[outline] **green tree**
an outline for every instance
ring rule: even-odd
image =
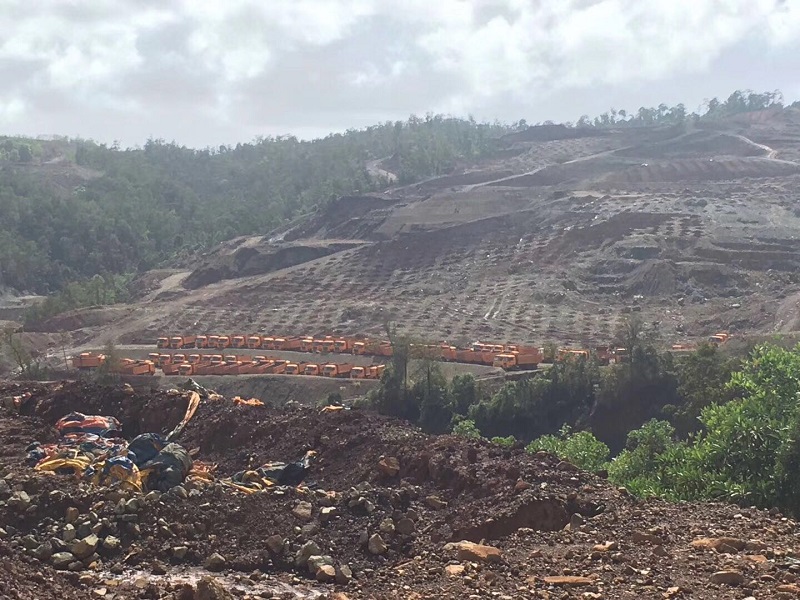
[[[530,443],[525,449],[530,453],[541,451],[546,451],[572,463],[585,470],[595,472],[603,471],[607,466],[609,455],[609,448],[597,439],[588,431],[573,432],[569,426],[565,425],[561,429],[558,435],[546,435],[538,438]]]

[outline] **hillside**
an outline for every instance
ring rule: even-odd
[[[148,343],[163,331],[256,331],[296,334],[329,332],[376,333],[391,319],[406,331],[431,339],[468,340],[477,338],[542,343],[607,343],[630,313],[639,313],[655,337],[665,343],[696,340],[723,328],[735,334],[789,333],[798,329],[800,226],[797,189],[800,178],[800,110],[773,108],[710,120],[686,121],[680,125],[591,128],[532,127],[500,138],[492,155],[415,184],[394,185],[381,193],[342,196],[319,207],[315,212],[262,236],[235,238],[201,257],[184,259],[179,269],[165,270],[148,280],[147,290],[112,325],[82,330],[80,337],[101,343],[115,337],[121,343]]]

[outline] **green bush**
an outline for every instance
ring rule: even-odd
[[[498,445],[505,448],[510,448],[515,445],[517,441],[514,436],[509,436],[505,437],[493,437],[490,441],[494,444]]]
[[[598,440],[589,431],[572,432],[571,427],[564,425],[557,436],[547,435],[538,438],[529,444],[526,449],[530,454],[539,451],[545,451],[555,455],[587,471],[596,472],[604,471],[607,466],[609,457],[609,449],[605,444]]]
[[[479,439],[482,437],[480,432],[476,426],[474,421],[467,419],[464,419],[457,421],[453,427],[452,432],[455,435],[471,439]]]

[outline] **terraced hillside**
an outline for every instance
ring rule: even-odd
[[[285,231],[265,232],[265,237],[234,240],[193,264],[194,272],[162,272],[163,281],[111,325],[84,329],[82,338],[97,343],[113,338],[125,343],[149,342],[159,331],[257,331],[297,334],[329,332],[361,333],[380,332],[386,319],[417,335],[454,341],[484,339],[584,344],[607,342],[630,313],[638,313],[664,343],[692,340],[725,328],[736,334],[786,332],[798,327],[797,295],[800,291],[800,109],[785,109],[738,116],[729,120],[677,128],[623,128],[616,130],[533,128],[506,138],[496,157],[442,177],[372,195],[339,198]]]

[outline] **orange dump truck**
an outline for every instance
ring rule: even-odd
[[[385,365],[373,365],[368,368],[368,370],[366,374],[366,378],[371,379],[380,379],[382,375],[385,370]]]
[[[186,363],[168,363],[170,364],[165,364],[161,366],[162,371],[165,376],[170,376],[179,375],[179,369],[181,364],[188,364]]]
[[[234,335],[231,339],[231,346],[238,349],[247,348],[247,338],[243,335]]]
[[[330,353],[334,352],[335,348],[335,342],[334,338],[330,336],[326,336],[325,338],[318,338],[313,340],[312,348],[314,353]]]
[[[383,341],[369,348],[374,354],[378,356],[389,357],[393,355],[393,349],[391,343],[387,341]]]
[[[298,363],[287,363],[284,370],[285,374],[290,375],[299,375],[304,373],[304,370],[307,363],[303,362]]]
[[[564,361],[583,358],[588,360],[589,356],[589,351],[581,349],[560,348],[557,352],[557,361]]]
[[[218,337],[217,342],[217,349],[223,349],[227,348],[231,346],[231,340],[230,336],[224,335]]]
[[[308,337],[300,339],[300,344],[299,351],[304,352],[313,352],[314,343],[314,339]]]
[[[153,362],[148,360],[142,361],[134,361],[131,363],[120,365],[118,372],[124,375],[149,375],[151,376],[155,374],[155,366]]]
[[[190,335],[186,336],[174,336],[170,338],[170,348],[175,349],[193,348],[196,344],[197,335]]]
[[[334,351],[337,353],[343,353],[352,352],[353,348],[353,340],[346,338],[337,338],[334,343]]]
[[[318,364],[310,363],[306,364],[303,370],[303,375],[312,376],[319,376],[321,372],[320,366]]]
[[[350,376],[351,379],[366,379],[366,372],[368,367],[359,366],[355,366],[351,369]]]
[[[86,352],[78,355],[77,357],[73,357],[72,362],[73,367],[78,369],[85,370],[98,368],[100,366],[105,362],[105,355]]]
[[[195,346],[196,348],[201,349],[208,348],[209,344],[207,335],[196,335]]]
[[[169,348],[170,344],[170,338],[168,337],[159,337],[157,340],[156,347],[160,349],[167,348]]]
[[[507,371],[516,370],[531,370],[536,369],[539,363],[542,362],[544,354],[543,349],[539,349],[535,352],[525,352],[527,353],[514,352],[495,354],[493,362],[493,366],[502,368]]]
[[[720,345],[726,343],[730,339],[730,335],[725,332],[720,332],[713,335],[708,338],[709,343],[716,345]]]
[[[216,348],[218,347],[219,339],[220,336],[216,335],[209,335],[207,338],[208,344],[207,348]]]
[[[262,336],[258,335],[252,335],[247,338],[247,347],[251,349],[258,349],[262,347],[263,340]]]
[[[299,337],[275,338],[274,347],[275,350],[292,351],[300,351],[302,347],[303,340]]]
[[[326,377],[341,378],[349,376],[354,366],[354,365],[347,363],[341,364],[332,363],[324,365],[321,374]]]
[[[367,350],[369,342],[366,340],[360,340],[353,343],[352,352],[355,355],[363,355],[367,354]]]

